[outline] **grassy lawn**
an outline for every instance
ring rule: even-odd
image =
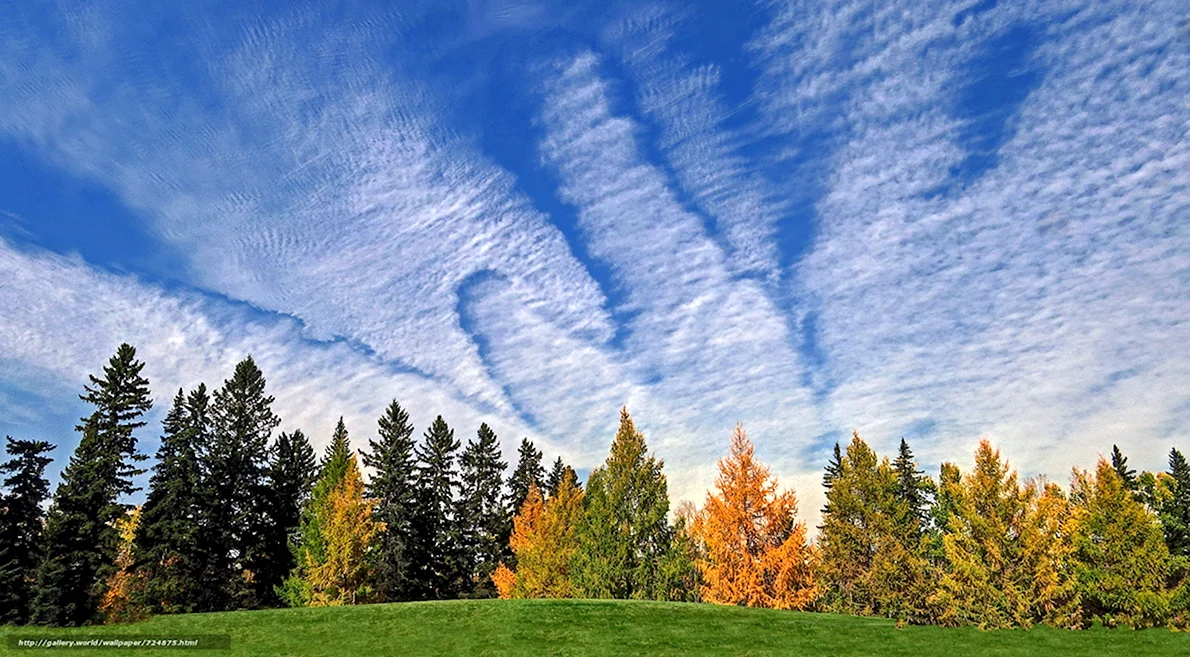
[[[896,628],[890,621],[829,615],[689,604],[606,601],[455,601],[376,605],[341,608],[295,609],[157,617],[139,624],[68,630],[0,628],[0,635],[97,636],[231,634],[232,651],[68,650],[7,649],[1,641],[0,648],[12,654],[152,654],[369,656],[374,655],[635,655],[756,655],[871,656],[1064,655],[1190,655],[1190,635],[1161,630],[1132,631],[1099,629],[1075,632],[1040,628],[997,632],[929,627]]]

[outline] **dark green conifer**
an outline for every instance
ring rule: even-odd
[[[1167,473],[1171,479],[1169,497],[1163,502],[1160,517],[1170,555],[1177,556],[1190,556],[1190,465],[1180,451],[1175,448],[1169,454],[1169,469]]]
[[[508,482],[508,499],[506,510],[510,518],[515,516],[522,506],[531,486],[535,484],[540,488],[544,482],[545,473],[542,463],[542,454],[528,438],[523,438],[519,448],[517,465]]]
[[[314,450],[302,430],[298,429],[290,433],[281,433],[272,447],[266,477],[268,488],[268,517],[266,541],[266,567],[260,575],[274,593],[296,566],[295,549],[298,543],[302,510],[311,493],[317,474],[317,468]],[[271,596],[267,604],[275,604],[279,602],[278,598]]]
[[[898,522],[904,526],[918,532],[924,531],[929,525],[934,485],[928,476],[918,469],[912,451],[903,437],[900,442],[897,458],[893,462],[893,468],[896,475],[895,497],[901,506]]]
[[[266,473],[271,433],[281,422],[271,409],[274,398],[265,393],[266,379],[250,355],[237,365],[233,374],[214,395],[211,410],[213,436],[211,448],[206,455],[203,542],[208,557],[203,581],[209,598],[204,608],[210,610],[258,607],[268,602],[274,594],[267,581],[257,574],[268,570],[266,540],[268,529]]]
[[[205,385],[200,385],[188,398],[179,390],[163,423],[163,433],[146,501],[142,508],[134,549],[136,567],[145,577],[143,602],[154,613],[185,613],[194,611],[202,596],[203,555],[198,546],[203,511],[202,474],[199,459],[200,441],[209,438],[209,420],[206,416],[208,401]],[[198,412],[192,417],[191,408]]]
[[[141,418],[152,407],[148,381],[140,374],[145,365],[136,359],[136,349],[123,343],[104,368],[102,378],[92,375],[81,399],[95,406],[95,411],[76,428],[84,434],[63,474],[46,521],[42,559],[39,565],[31,614],[33,622],[50,625],[77,625],[93,621],[108,573],[113,572],[118,539],[115,521],[126,513],[128,506],[119,502],[122,496],[135,492],[132,478],[141,472],[134,464],[146,457],[137,452],[135,431],[145,425]]]
[[[4,493],[0,497],[0,624],[23,624],[29,621],[29,610],[37,565],[40,559],[44,512],[41,505],[49,496],[49,483],[44,477],[44,469],[52,461],[46,454],[53,449],[53,445],[43,441],[20,440],[6,437],[6,451],[12,458],[0,466],[0,475],[8,475],[3,479]]]
[[[460,588],[463,577],[458,527],[455,511],[459,480],[455,460],[460,444],[443,418],[439,415],[426,432],[418,453],[417,480],[417,504],[413,526],[413,565],[420,598],[445,599],[454,597]]]
[[[363,462],[373,473],[368,486],[368,495],[377,501],[375,519],[385,525],[379,536],[376,583],[377,593],[383,601],[399,601],[411,599],[414,595],[411,556],[412,525],[417,498],[416,487],[416,465],[412,425],[408,414],[397,401],[393,400],[378,421],[378,439],[369,441],[370,452],[362,453]]]
[[[1126,489],[1135,493],[1138,489],[1138,481],[1136,471],[1128,467],[1127,458],[1121,451],[1118,446],[1113,444],[1111,456],[1111,464],[1113,468],[1119,476]]]
[[[462,475],[458,525],[465,577],[463,594],[492,598],[496,592],[491,580],[491,575],[498,565],[503,555],[507,517],[504,506],[503,491],[503,473],[508,465],[502,461],[497,437],[486,423],[480,426],[475,440],[469,442],[461,456]]]

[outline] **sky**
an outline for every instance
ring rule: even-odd
[[[1170,447],[1190,449],[1190,15],[1181,2],[988,1],[622,2],[473,1],[192,3],[0,1],[0,433],[55,442],[55,475],[75,445],[81,385],[125,340],[138,347],[157,402],[140,447],[152,454],[165,408],[178,387],[218,386],[246,354],[261,363],[285,430],[302,428],[321,448],[341,415],[360,447],[391,398],[408,408],[419,432],[441,413],[464,441],[489,422],[511,461],[522,436],[586,472],[603,460],[625,403],[665,467],[673,500],[701,501],[739,421],[780,480],[796,490],[807,518],[821,505],[820,473],[833,444],[857,430],[882,454],[906,437],[928,471],[947,460],[966,466],[980,437],[989,437],[1024,475],[1044,474],[1061,483],[1119,443],[1136,467],[1160,470]]]

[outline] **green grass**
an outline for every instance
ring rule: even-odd
[[[341,608],[293,609],[157,617],[138,624],[66,630],[0,628],[0,635],[91,636],[231,634],[232,651],[156,651],[174,655],[452,655],[742,655],[871,656],[1066,655],[1159,655],[1166,656],[1190,654],[1190,635],[1161,630],[1092,630],[1072,632],[1046,628],[985,632],[973,628],[897,627],[887,620],[694,604],[606,601],[499,601],[489,600],[375,605]],[[9,650],[11,654],[155,654],[150,649],[122,652],[111,649],[79,651]]]

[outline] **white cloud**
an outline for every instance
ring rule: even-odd
[[[55,406],[80,389],[88,374],[97,372],[122,341],[136,345],[158,408],[167,405],[178,387],[190,388],[203,381],[213,390],[230,376],[237,362],[250,353],[267,376],[269,393],[276,397],[274,409],[283,420],[282,430],[302,428],[316,445],[327,444],[336,419],[343,414],[357,449],[375,434],[375,423],[390,399],[397,398],[409,411],[416,426],[424,429],[437,414],[442,414],[465,441],[484,420],[499,434],[509,454],[523,435],[533,435],[516,417],[482,411],[462,400],[445,387],[418,375],[398,372],[374,358],[363,356],[344,343],[313,343],[303,338],[298,323],[188,292],[166,293],[128,277],[98,272],[80,261],[45,253],[22,253],[0,240],[0,304],[22,311],[0,315],[0,344],[5,345],[4,381]]]
[[[772,115],[798,108],[773,130],[790,132],[826,120],[814,113],[829,98],[846,95],[835,151],[828,157],[829,189],[819,205],[819,236],[797,271],[800,282],[820,301],[819,341],[837,385],[824,410],[829,424],[857,426],[885,450],[915,421],[934,421],[937,427],[919,450],[928,460],[968,460],[967,451],[981,433],[993,438],[1016,464],[1063,481],[1070,465],[1088,466],[1117,441],[1139,466],[1159,468],[1170,443],[1186,446],[1190,404],[1190,355],[1181,336],[1190,323],[1188,170],[1186,94],[1176,92],[1190,59],[1171,43],[1173,17],[1120,5],[1101,15],[1073,12],[1065,22],[1053,22],[1065,9],[1046,6],[1046,16],[1011,7],[965,23],[942,11],[933,18],[881,24],[882,30],[842,44],[857,10],[840,10],[822,33],[799,13],[770,29],[760,51],[768,63]],[[961,121],[949,114],[967,62],[982,42],[1012,24],[1046,24],[1047,37],[1034,56],[1045,77],[1024,101],[995,167],[967,186],[950,178],[965,153],[958,137]],[[803,47],[810,34],[825,34],[799,56],[781,49],[795,43]],[[841,67],[832,65],[844,51],[860,53]]]

